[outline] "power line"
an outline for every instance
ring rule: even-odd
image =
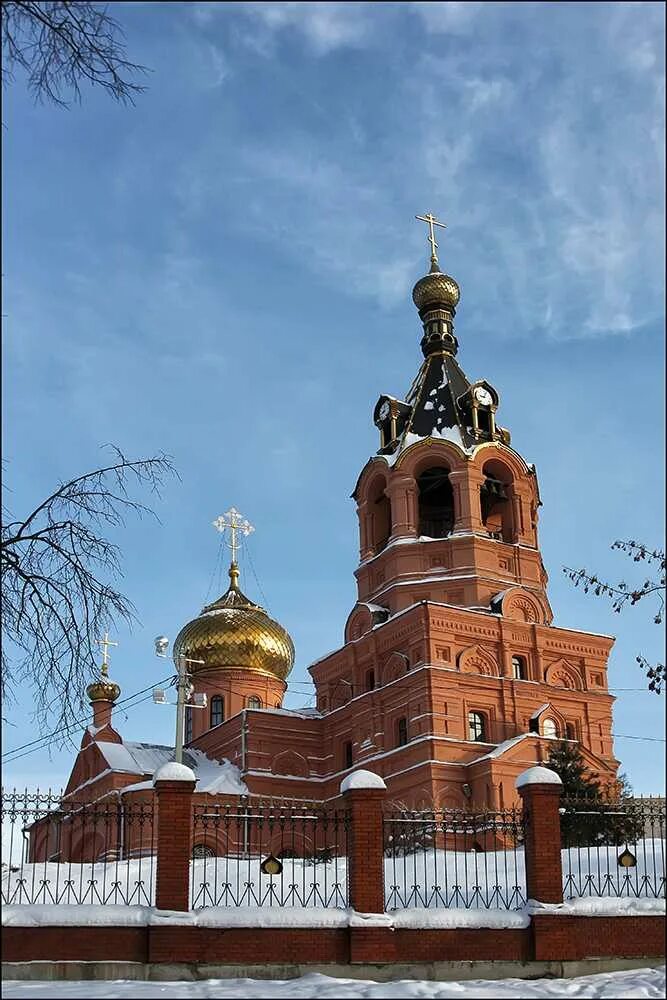
[[[61,728],[32,741],[6,751],[2,755],[2,760],[20,751],[33,746],[44,743],[44,747],[36,747],[36,749],[44,749],[49,746],[54,742],[53,738],[59,735],[66,734],[80,726],[89,722],[88,715],[86,718],[75,720]],[[115,708],[124,705],[127,707],[135,707],[128,704],[140,695],[152,690],[157,685],[173,679],[172,675],[170,675],[122,699],[116,703]]]

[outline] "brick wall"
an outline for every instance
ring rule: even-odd
[[[524,929],[401,929],[394,931],[386,927],[317,928],[208,928],[181,926],[123,927],[6,927],[3,934],[3,962],[50,961],[127,961],[159,963],[274,964],[372,964],[444,961],[569,961],[590,958],[635,958],[660,959],[664,954],[665,918],[658,916],[636,917],[575,917],[540,915],[533,917],[532,926]]]

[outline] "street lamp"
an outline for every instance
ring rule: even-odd
[[[191,700],[194,693],[190,675],[187,671],[186,664],[191,663],[201,665],[206,661],[186,657],[182,654],[175,654],[174,659],[177,672],[176,732],[175,749],[175,761],[179,764],[183,762],[183,739],[186,702],[190,708],[206,708],[207,700],[205,694],[194,694],[194,700]],[[169,645],[169,638],[161,635],[154,640],[155,650],[155,655],[161,658],[166,658]],[[165,692],[161,689],[154,689],[153,696],[154,702],[158,704],[174,704],[166,701]]]

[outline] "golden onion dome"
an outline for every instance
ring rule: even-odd
[[[102,666],[100,678],[87,686],[86,690],[90,702],[103,701],[115,702],[118,698],[121,692],[120,686],[111,680],[108,676],[106,664]]]
[[[442,308],[454,310],[460,301],[460,289],[454,278],[441,272],[436,260],[432,263],[431,272],[419,280],[414,287],[412,295],[414,304],[420,312],[427,308]]]
[[[174,643],[174,658],[182,655],[192,660],[204,660],[203,664],[188,664],[190,673],[207,672],[213,668],[238,668],[271,675],[285,681],[294,664],[295,650],[290,635],[279,623],[270,618],[264,609],[247,598],[238,587],[239,570],[233,562],[229,570],[230,586],[225,594],[214,603],[204,607],[200,615],[181,629]]]

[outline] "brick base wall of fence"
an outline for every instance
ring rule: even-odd
[[[641,958],[660,960],[664,954],[665,917],[579,917],[539,915],[524,929],[392,929],[379,927],[359,928],[205,928],[181,926],[157,927],[6,927],[3,934],[3,962],[132,962],[158,964],[298,965],[355,964],[371,965],[459,961],[578,961],[586,959]]]

